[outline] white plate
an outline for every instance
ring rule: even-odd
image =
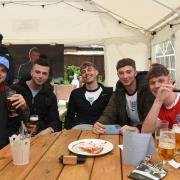
[[[80,139],[82,140],[78,140],[73,142],[68,145],[68,149],[72,152],[76,154],[84,155],[89,156],[97,156],[105,154],[111,151],[112,151],[113,148],[113,144],[108,141],[99,139]],[[101,147],[103,148],[102,151],[96,154],[89,153],[85,151],[82,150],[82,147]]]

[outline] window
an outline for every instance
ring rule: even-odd
[[[162,43],[156,45],[155,48],[155,56],[156,62],[162,64],[166,67],[167,67],[171,74],[171,76],[174,82],[176,80],[175,71],[176,73],[175,66],[175,59],[176,59],[174,46],[174,42],[173,40],[169,40],[167,41],[166,41]]]

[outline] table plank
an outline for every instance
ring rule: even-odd
[[[81,132],[82,131],[69,130],[68,131],[64,131],[58,138],[56,141],[49,150],[34,168],[31,172],[27,177],[26,180],[37,180],[41,179],[46,180],[53,180],[58,178],[58,176],[61,172],[64,166],[63,164],[59,163],[58,159],[61,155],[65,154],[69,154],[68,148],[67,147],[69,143],[75,140],[77,140]]]
[[[168,172],[167,176],[163,179],[166,180],[170,180],[168,179],[172,180],[176,180],[180,179],[180,170],[178,169],[176,169],[169,165],[165,165],[164,168],[165,169],[169,170],[168,171]]]
[[[12,161],[12,157],[11,152],[9,149],[10,149],[10,145],[7,145],[7,146],[3,148],[0,152],[0,171]]]
[[[120,141],[119,136],[115,135],[101,135],[100,138],[106,140],[110,142],[114,145],[114,150],[106,155],[97,157],[95,160],[94,165],[91,176],[91,180],[96,180],[94,179],[103,180],[107,180],[111,179],[114,180],[118,180],[122,179],[121,170],[121,162],[120,151],[118,147]]]
[[[93,157],[89,157],[85,160],[87,161],[83,164],[71,165],[66,165],[61,173],[59,179],[57,180],[89,180],[91,175],[92,167],[93,167],[94,159]],[[93,133],[91,132],[93,131],[82,131],[82,133],[79,139],[85,139],[96,138],[96,140],[99,136]]]
[[[17,179],[19,180],[24,179],[34,166],[42,157],[44,154],[55,141],[58,137],[61,134],[59,133],[54,133],[50,135],[46,135],[39,137],[32,142],[32,146],[30,149],[30,161],[28,165],[20,166],[14,165],[13,163],[9,163],[5,168],[1,170],[0,175],[0,179],[7,180],[13,179]]]

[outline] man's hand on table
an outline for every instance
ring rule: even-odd
[[[105,134],[106,130],[105,125],[102,124],[98,122],[96,122],[93,127],[93,132],[96,134]]]
[[[52,128],[49,127],[41,131],[36,135],[39,136],[40,136],[52,133]]]
[[[96,122],[93,127],[93,132],[96,134],[105,134],[106,132],[106,130],[105,125],[101,124],[100,122]],[[136,127],[125,125],[120,129],[120,134],[122,134],[127,131],[135,132],[139,133],[139,129]]]

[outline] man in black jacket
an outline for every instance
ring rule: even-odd
[[[22,95],[18,94],[14,94],[11,98],[11,101],[13,101],[13,106],[15,106],[18,111],[19,115],[15,117],[9,117],[7,106],[6,95],[7,90],[9,90],[9,89],[5,84],[7,83],[5,83],[9,69],[9,60],[2,56],[0,56],[0,149],[4,147],[5,145],[9,143],[9,136],[11,136],[11,135],[19,132],[19,128],[21,124],[21,120],[26,121],[27,118],[29,114],[29,111],[26,103]]]
[[[123,133],[126,131],[134,131],[138,132],[141,128],[143,122],[153,103],[154,98],[149,89],[148,82],[147,84],[146,76],[147,72],[137,72],[136,70],[135,61],[131,59],[127,58],[118,61],[116,68],[119,79],[116,86],[116,90],[112,96],[105,110],[102,115],[94,125],[94,132],[97,133],[104,134],[106,131],[104,124],[119,124],[121,127],[120,131]]]
[[[33,64],[31,71],[31,80],[28,81],[22,80],[16,84],[11,87],[21,94],[22,94],[29,106],[30,110],[30,114],[33,115],[35,114],[39,116],[39,121],[40,125],[38,135],[42,135],[50,133],[56,131],[60,131],[62,128],[61,122],[59,116],[58,110],[57,101],[55,94],[53,92],[52,88],[49,87],[46,83],[47,80],[49,75],[50,67],[49,63],[46,60],[40,59]]]
[[[81,67],[80,69],[83,80],[86,82],[83,86],[83,87],[73,90],[70,96],[69,102],[68,105],[67,115],[65,119],[65,128],[68,129],[80,124],[94,124],[95,121],[100,117],[108,102],[112,94],[112,90],[113,89],[104,87],[102,84],[98,83],[97,79],[98,75],[98,71],[94,63],[88,62],[84,62]]]

